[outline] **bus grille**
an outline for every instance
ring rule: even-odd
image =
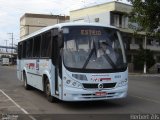
[[[83,83],[83,87],[87,89],[97,89],[98,88],[98,84],[97,83],[95,84],[87,83]],[[103,83],[103,88],[111,88],[115,87],[116,83]]]

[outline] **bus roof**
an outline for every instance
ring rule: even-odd
[[[102,24],[96,23],[92,23],[78,22],[69,22],[67,23],[62,23],[50,26],[48,26],[39,30],[34,32],[29,35],[26,36],[22,39],[20,40],[22,41],[35,36],[46,31],[50,30],[54,28],[61,28],[67,26],[93,26],[106,27],[116,29],[116,27],[112,26],[107,26]]]

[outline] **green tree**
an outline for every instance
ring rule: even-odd
[[[155,30],[159,28],[160,26],[160,0],[131,0],[132,4],[133,4],[133,8],[131,13],[130,14],[130,19],[131,17],[130,21],[133,22],[138,23],[138,25],[142,27],[142,31],[145,31],[147,34],[155,32]]]
[[[130,22],[137,23],[140,28],[142,28],[138,30],[141,31],[145,32],[145,36],[146,38],[150,36],[156,36],[160,38],[159,32],[157,32],[160,27],[160,0],[131,0],[133,7],[132,12],[130,14]],[[138,52],[138,54],[134,61],[135,65],[135,67],[139,69],[143,69],[144,64],[146,63],[147,68],[150,68],[155,62],[154,57],[153,59],[153,54],[150,50],[140,49]]]
[[[134,63],[136,71],[137,70],[143,70],[144,62],[145,61],[146,61],[147,69],[148,69],[154,65],[155,63],[154,57],[153,56],[153,52],[147,49],[148,50],[140,49],[137,53],[137,54],[134,59]]]

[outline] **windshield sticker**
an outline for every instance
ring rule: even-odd
[[[36,62],[36,70],[39,70],[39,59],[37,59]]]
[[[48,67],[48,63],[47,62],[45,63],[41,63],[40,66],[41,67],[43,68]]]
[[[67,28],[63,28],[63,33],[65,34],[69,34],[69,29]]]

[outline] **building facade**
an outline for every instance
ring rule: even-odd
[[[43,28],[44,27],[52,25],[59,23],[62,23],[68,20],[69,20],[69,16],[52,15],[38,14],[28,13],[25,13],[20,19],[20,37],[21,39],[27,35],[36,31]]]
[[[127,14],[131,12],[132,11],[132,7],[131,5],[115,1],[111,2],[109,2],[97,5],[76,10],[72,11],[70,11],[70,21],[89,22],[94,22],[101,23],[101,24],[114,26],[120,30],[121,31],[126,48],[128,61],[129,65],[129,70],[131,73],[134,69],[133,61],[137,53],[137,50],[140,49],[141,45],[144,49],[150,49],[154,54],[154,58],[156,61],[156,63],[160,63],[160,45],[159,40],[153,38],[149,38],[145,39],[145,33],[143,32],[138,32],[138,37],[134,37],[136,36],[134,34],[137,29],[139,29],[136,23],[130,23]]]

